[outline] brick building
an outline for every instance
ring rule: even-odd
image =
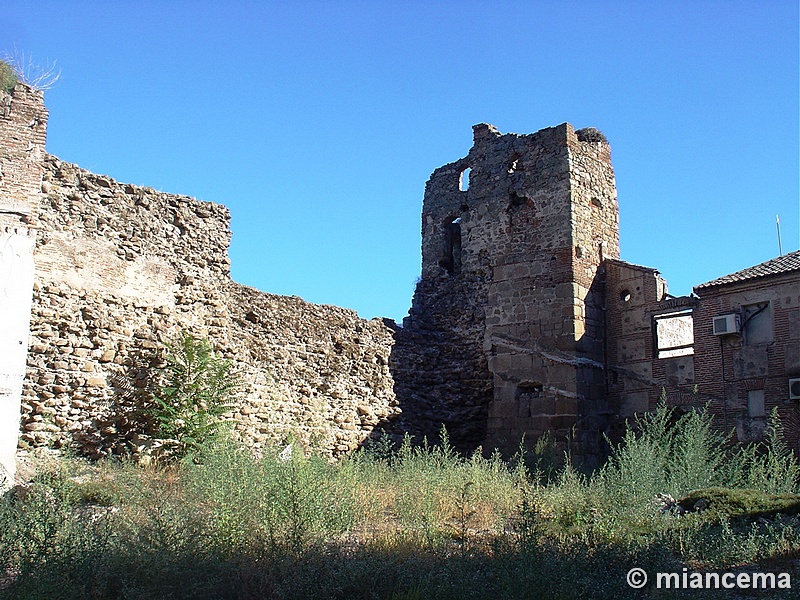
[[[697,286],[693,290],[700,299],[694,313],[695,342],[694,353],[695,378],[700,396],[710,402],[711,409],[727,430],[735,427],[739,441],[758,439],[763,435],[767,415],[776,407],[785,426],[788,440],[795,450],[800,450],[800,429],[798,425],[798,403],[800,399],[800,338],[800,251],[796,251]]]
[[[791,390],[789,385],[800,386],[800,252],[793,252],[695,287],[693,296],[675,297],[668,295],[666,283],[654,269],[614,260],[605,260],[607,323],[607,370],[609,400],[614,421],[621,429],[623,418],[653,409],[664,392],[670,406],[708,406],[721,430],[728,432],[735,430],[735,439],[742,441],[759,440],[763,435],[770,411],[777,407],[791,447],[800,452],[800,431],[798,415],[799,390]]]

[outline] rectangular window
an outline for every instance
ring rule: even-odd
[[[693,355],[693,324],[692,311],[688,310],[654,316],[657,358],[666,358]]]
[[[766,416],[765,407],[764,389],[758,390],[749,390],[747,393],[747,402],[748,416],[751,418],[762,418]]]
[[[760,303],[747,305],[742,306],[742,317],[744,345],[752,345],[765,344],[773,341],[773,323],[771,307],[769,301]]]

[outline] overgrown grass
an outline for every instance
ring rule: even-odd
[[[130,462],[87,463],[69,460],[0,501],[0,558],[3,576],[0,592],[9,598],[394,598],[635,598],[624,577],[633,565],[651,572],[691,569],[729,569],[752,563],[800,557],[800,524],[795,516],[750,517],[746,506],[774,507],[772,492],[797,492],[797,460],[782,447],[778,428],[769,443],[758,449],[729,450],[701,411],[677,418],[664,407],[634,424],[605,467],[593,475],[582,474],[568,462],[548,480],[540,467],[532,477],[520,458],[507,464],[498,455],[461,457],[444,441],[440,446],[414,446],[408,441],[395,451],[381,444],[333,465],[318,456],[275,450],[258,457],[239,445],[225,440],[203,445],[180,462],[143,467]],[[727,511],[716,495],[717,509],[680,515],[674,510],[663,511],[653,502],[656,493],[681,497],[698,488],[741,486],[761,491],[733,493],[739,512]]]

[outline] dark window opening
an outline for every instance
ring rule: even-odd
[[[440,265],[445,268],[449,275],[456,275],[460,273],[461,269],[461,248],[462,244],[461,235],[461,221],[460,217],[450,219],[445,225],[444,232],[444,255],[440,261]]]
[[[623,302],[628,302],[632,299],[632,295],[630,291],[626,289],[625,289],[620,292],[620,300]]]
[[[523,417],[529,417],[540,412],[540,408],[536,401],[543,396],[543,384],[532,382],[519,383],[516,390],[515,397],[517,401],[518,411],[518,416]]]
[[[543,390],[543,385],[540,383],[535,383],[528,382],[524,383],[520,383],[517,388],[516,393],[517,398],[520,398],[524,396],[530,398],[538,398],[542,396]]]

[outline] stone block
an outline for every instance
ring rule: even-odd
[[[645,340],[640,337],[627,337],[617,342],[617,361],[620,365],[626,363],[645,360],[646,356],[645,344]]]
[[[518,416],[518,411],[517,402],[513,400],[500,401],[496,400],[489,404],[489,418],[512,418],[516,419]]]
[[[800,340],[800,309],[795,309],[787,311],[788,329],[788,336],[790,340]]]
[[[652,382],[652,365],[650,361],[626,364],[625,367],[628,371],[632,371],[642,383],[647,383]]]
[[[88,387],[106,387],[106,380],[104,376],[98,376],[93,376],[87,377],[85,384]]]
[[[555,293],[557,298],[566,299],[581,298],[580,287],[578,284],[570,282],[558,284],[555,288]]]
[[[663,363],[667,386],[672,387],[677,387],[693,383],[694,381],[694,358],[692,355],[663,359]]]
[[[556,415],[551,420],[552,430],[560,430],[564,431],[569,430],[577,423],[577,417],[573,415]]]
[[[644,308],[635,308],[624,311],[621,316],[621,331],[622,335],[631,336],[648,335],[651,330],[650,323]]]
[[[545,396],[543,397],[531,399],[530,412],[532,416],[543,415],[553,415],[557,413],[556,408],[556,399],[551,396]]]
[[[571,398],[560,396],[555,399],[554,414],[577,414],[578,410],[578,400],[575,398]]]
[[[500,374],[517,378],[526,378],[531,373],[532,367],[532,360],[530,354],[516,353],[502,353],[490,358],[490,369],[493,373]]]

